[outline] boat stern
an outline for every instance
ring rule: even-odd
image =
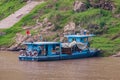
[[[90,49],[90,51],[93,55],[94,56],[99,56],[101,52],[101,50],[99,49],[92,49],[94,48]]]

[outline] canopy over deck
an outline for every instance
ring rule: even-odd
[[[96,35],[90,34],[88,35],[67,35],[63,36],[69,38],[71,37],[72,38],[75,37],[73,38],[77,37],[81,38],[92,37]]]
[[[88,43],[88,38],[91,37],[96,36],[92,34],[88,34],[90,35],[64,35],[66,36],[63,36],[67,38],[69,43],[75,40],[77,42]]]

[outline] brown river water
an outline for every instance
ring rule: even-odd
[[[5,52],[1,51],[0,54],[0,80],[120,80],[120,58],[111,57],[101,58],[87,58],[83,59],[69,60],[53,61],[43,62],[37,62],[23,61],[19,61],[18,58],[18,52]]]

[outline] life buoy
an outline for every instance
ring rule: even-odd
[[[29,56],[32,56],[32,51],[30,51],[29,54]]]
[[[37,51],[33,51],[33,56],[38,56],[38,52]]]
[[[31,56],[28,54],[30,53],[24,50],[20,50],[19,53],[20,56]]]
[[[38,52],[36,51],[32,51],[34,52],[30,51],[29,52],[22,50],[20,50],[19,53],[20,56],[38,56]]]
[[[19,53],[20,56],[26,56],[26,51],[22,50],[20,50]]]

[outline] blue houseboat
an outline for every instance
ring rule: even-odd
[[[95,49],[91,49],[90,47],[89,40],[89,38],[95,35],[65,35],[65,37],[66,37],[68,41],[66,43],[56,42],[25,42],[22,44],[26,45],[26,50],[24,50],[20,51],[19,60],[26,61],[44,61],[59,60],[74,59],[84,58],[96,56],[99,54],[99,50]]]

